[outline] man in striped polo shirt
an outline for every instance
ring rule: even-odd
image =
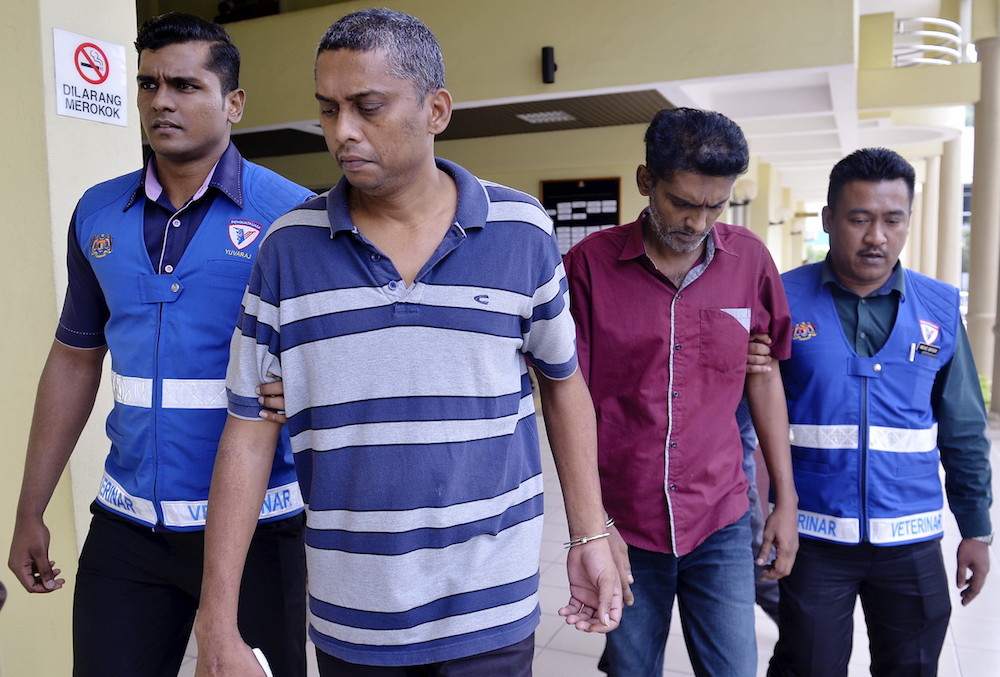
[[[336,187],[278,220],[261,247],[232,346],[228,383],[231,414],[219,453],[212,488],[202,612],[198,620],[199,675],[253,675],[254,659],[236,626],[237,574],[272,457],[277,425],[259,419],[256,389],[271,373],[281,375],[297,468],[308,513],[307,548],[311,637],[317,646],[321,675],[530,675],[534,629],[538,620],[538,563],[542,524],[541,464],[527,360],[535,367],[567,510],[571,542],[567,565],[572,596],[564,612],[580,630],[607,632],[618,625],[623,595],[608,543],[596,467],[595,423],[589,394],[579,373],[561,260],[548,217],[533,197],[478,179],[459,166],[433,157],[433,140],[449,123],[451,109],[439,46],[427,27],[409,15],[387,10],[365,10],[342,18],[323,36],[316,61],[316,92],[325,139],[344,177]]]

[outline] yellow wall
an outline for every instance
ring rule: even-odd
[[[6,29],[0,48],[4,62],[18,66],[3,70],[3,91],[10,94],[0,111],[6,161],[0,165],[0,194],[8,210],[2,226],[6,248],[0,274],[5,292],[4,311],[17,330],[3,333],[2,353],[7,356],[4,372],[12,387],[2,388],[0,427],[4,432],[5,472],[0,473],[0,550],[6,563],[35,388],[52,337],[65,279],[64,267],[66,228],[77,198],[91,184],[137,167],[140,163],[138,122],[125,128],[55,115],[52,27],[57,27],[131,48],[134,37],[134,5],[124,0],[96,0],[86,3],[68,3],[63,0],[39,0],[5,5]],[[0,616],[0,670],[7,677],[68,675],[70,662],[70,611],[78,548],[75,518],[86,521],[86,501],[74,493],[65,475],[45,516],[53,537],[50,554],[71,584],[59,592],[43,595],[27,595],[4,566],[0,573],[10,596]],[[73,479],[80,477],[90,498],[97,493],[93,469],[107,448],[99,420],[86,432],[74,461]],[[127,58],[127,82],[134,82],[134,58]]]
[[[646,125],[628,125],[587,130],[572,130],[439,142],[436,147],[436,155],[458,163],[482,178],[504,184],[538,197],[540,182],[544,180],[575,178],[598,178],[621,177],[621,219],[632,220],[647,202],[636,191],[635,170],[644,160],[643,136]],[[326,190],[340,179],[340,172],[327,152],[302,155],[259,159],[258,162],[315,190]]]
[[[508,0],[501,3],[479,0],[397,0],[392,6],[421,18],[438,36],[444,54],[449,88],[456,101],[472,101],[713,76],[854,63],[854,2],[845,0],[809,4],[798,0],[768,0],[749,4],[741,0],[703,0],[699,2],[656,2],[633,0],[588,4],[583,12],[579,0]],[[348,2],[232,24],[229,32],[245,56],[243,82],[251,97],[267,91],[267,106],[248,106],[243,125],[251,127],[316,117],[311,77],[315,45],[329,24],[348,12],[385,3]],[[555,84],[543,85],[540,75],[540,48],[552,44],[558,66]],[[823,40],[816,40],[815,26],[823,26]]]
[[[895,18],[893,12],[861,16],[859,24],[859,50],[858,65],[859,69],[876,69],[891,68],[893,64],[893,47],[895,24]]]

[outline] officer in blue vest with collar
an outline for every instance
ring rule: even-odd
[[[955,288],[904,268],[897,260],[907,236],[914,190],[914,170],[901,156],[885,148],[868,148],[849,155],[834,166],[822,218],[831,249],[825,262],[801,267],[782,275],[794,322],[792,357],[780,364],[789,407],[795,482],[799,497],[800,548],[792,574],[780,581],[780,634],[768,674],[773,676],[830,677],[846,675],[851,650],[855,599],[860,596],[869,632],[873,675],[934,675],[951,612],[946,570],[940,547],[944,507],[939,468],[944,466],[948,502],[963,537],[958,549],[956,580],[964,606],[980,593],[989,569],[991,477],[985,410]]]
[[[138,111],[153,154],[143,169],[94,186],[79,201],[70,226],[68,253],[69,283],[64,309],[39,385],[9,565],[27,592],[49,594],[65,584],[51,560],[43,514],[92,408],[101,377],[105,353],[110,352],[115,405],[106,423],[111,445],[76,580],[73,617],[75,677],[175,676],[184,657],[200,595],[207,498],[216,450],[226,417],[225,379],[230,340],[254,257],[270,221],[311,196],[310,191],[242,158],[230,141],[231,126],[241,120],[245,95],[238,85],[239,54],[223,28],[190,15],[171,13],[145,21],[138,33]],[[243,578],[239,622],[251,642],[263,648],[277,675],[305,675],[305,576],[302,503],[286,435],[280,440]]]

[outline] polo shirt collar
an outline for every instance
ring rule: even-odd
[[[896,291],[901,301],[905,299],[905,277],[901,261],[897,260],[889,279],[871,295],[875,296],[886,295]],[[828,254],[822,265],[821,274],[821,285],[832,285],[849,293],[858,296],[855,292],[842,284],[833,269],[830,260],[830,255]]]
[[[458,199],[454,222],[461,230],[480,229],[486,225],[489,206],[489,199],[484,186],[472,173],[455,163],[439,158],[435,158],[436,166],[450,176],[456,183]],[[354,232],[356,229],[351,221],[348,198],[349,184],[344,176],[329,192],[327,199],[327,209],[332,237],[341,232]]]
[[[244,200],[243,193],[242,174],[243,170],[242,157],[231,141],[228,146],[207,177],[205,182],[195,194],[193,200],[202,197],[210,188],[214,188],[227,197],[238,207],[242,209]],[[163,191],[156,173],[155,154],[151,154],[142,171],[139,184],[122,210],[126,211],[142,197],[155,202]]]

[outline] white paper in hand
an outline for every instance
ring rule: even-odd
[[[254,648],[253,652],[264,672],[267,677],[273,677],[273,674],[271,670],[268,662],[265,656],[260,648]]]

